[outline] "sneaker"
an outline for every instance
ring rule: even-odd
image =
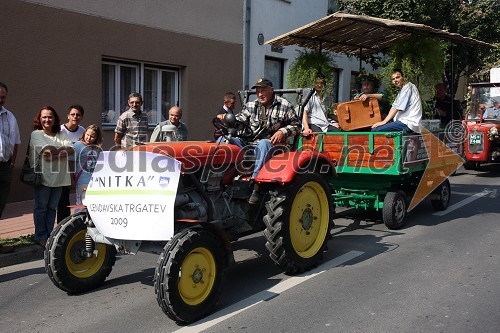
[[[253,205],[258,203],[260,199],[260,195],[258,191],[259,190],[253,190],[251,195],[249,199],[248,198],[248,203]]]

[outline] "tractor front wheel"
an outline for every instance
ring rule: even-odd
[[[51,281],[59,288],[69,293],[79,293],[94,289],[100,286],[109,275],[116,260],[116,250],[114,246],[103,244],[95,244],[95,248],[90,256],[86,256],[85,237],[87,228],[85,224],[85,219],[86,213],[77,213],[62,221],[52,233],[48,240],[44,255],[45,267]]]
[[[221,289],[224,269],[225,255],[222,240],[215,233],[202,229],[185,229],[174,236],[165,246],[159,258],[155,273],[154,287],[158,304],[168,317],[180,323],[191,323],[200,319],[212,312],[219,298]]]
[[[311,269],[319,263],[326,248],[328,239],[331,237],[330,232],[332,224],[333,209],[330,188],[322,176],[312,173],[304,173],[296,176],[291,183],[275,191],[270,191],[271,197],[266,204],[267,214],[263,217],[266,227],[264,234],[267,240],[266,247],[269,251],[272,260],[290,274],[300,272]]]

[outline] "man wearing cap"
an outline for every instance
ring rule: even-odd
[[[251,89],[256,89],[257,97],[256,101],[247,102],[241,112],[236,115],[236,119],[249,125],[253,132],[257,134],[255,152],[256,159],[252,179],[256,177],[262,167],[268,158],[268,153],[273,146],[284,143],[287,137],[292,137],[300,132],[300,123],[294,111],[293,105],[284,98],[274,94],[274,90],[272,82],[262,77]],[[249,204],[256,204],[259,200],[259,190],[257,184],[255,184],[253,193],[249,200]],[[238,138],[234,138],[232,143],[242,146],[243,141]],[[219,119],[223,120],[225,115],[218,115]]]

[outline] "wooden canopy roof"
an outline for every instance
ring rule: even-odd
[[[356,15],[337,12],[270,40],[266,43],[276,46],[296,45],[312,49],[319,49],[359,56],[360,52],[371,54],[385,51],[394,43],[400,40],[406,39],[415,34],[425,36],[436,37],[458,43],[493,47],[494,45],[440,29],[436,29],[426,25],[372,17],[363,15]]]

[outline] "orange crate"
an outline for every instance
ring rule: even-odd
[[[378,101],[374,98],[369,98],[362,102],[359,100],[341,103],[337,107],[337,115],[340,126],[344,131],[348,131],[367,128],[367,129],[377,122],[381,121],[381,115]]]

